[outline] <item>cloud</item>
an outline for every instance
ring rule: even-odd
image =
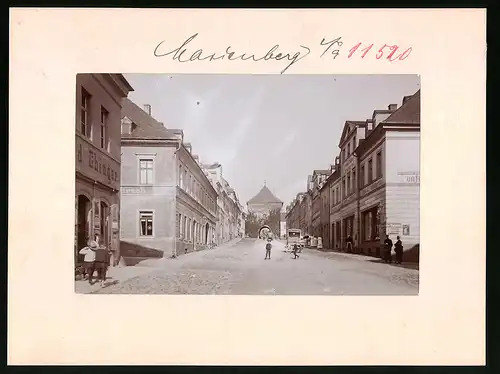
[[[295,140],[297,136],[297,132],[294,131],[289,133],[288,134],[283,140],[279,142],[277,147],[273,150],[272,157],[277,157],[281,155],[284,152],[292,145]]]

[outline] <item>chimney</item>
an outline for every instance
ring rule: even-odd
[[[395,111],[397,108],[397,104],[391,104],[388,106],[388,110],[393,111]]]
[[[188,151],[190,154],[192,151],[192,147],[191,143],[184,143],[184,146]]]
[[[407,100],[408,100],[412,97],[410,96],[404,96],[403,99],[402,104],[405,104]]]
[[[151,116],[151,105],[149,104],[144,104],[144,110],[147,114]]]

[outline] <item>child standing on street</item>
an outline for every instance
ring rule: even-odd
[[[271,239],[269,238],[267,243],[266,246],[266,254],[265,259],[271,259],[271,251],[272,247],[271,243]]]
[[[97,271],[98,275],[98,279],[100,282],[100,286],[104,286],[105,281],[106,277],[107,269],[110,263],[110,253],[107,249],[103,247],[98,247],[95,253],[95,268]]]
[[[95,270],[95,266],[96,250],[98,246],[96,242],[94,241],[90,241],[88,246],[84,247],[78,253],[84,255],[84,269],[87,276],[90,284],[92,284],[92,280],[93,274]]]
[[[300,257],[297,253],[298,249],[298,247],[296,243],[295,245],[294,243],[292,252],[294,256],[293,260],[294,259],[296,259]]]

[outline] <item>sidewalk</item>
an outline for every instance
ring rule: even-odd
[[[337,249],[332,249],[324,248],[320,249],[314,248],[305,248],[305,250],[320,252],[333,254],[349,258],[376,263],[386,264],[380,257],[366,255],[366,254],[353,253],[349,253],[341,251]],[[386,265],[411,269],[419,270],[419,264],[417,263],[408,262],[400,264],[395,264],[394,262]]]
[[[136,266],[110,267],[108,270],[104,287],[123,282],[128,280],[148,273],[157,270],[153,267],[144,267],[137,265]],[[92,293],[102,288],[98,282],[97,277],[93,277],[94,284],[92,285],[89,284],[88,280],[79,280],[75,281],[75,293],[86,294]]]

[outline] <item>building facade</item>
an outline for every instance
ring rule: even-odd
[[[86,246],[89,238],[96,239],[100,244],[109,248],[113,252],[112,265],[117,265],[120,255],[119,225],[120,203],[120,176],[121,172],[120,149],[120,124],[122,101],[133,89],[122,74],[78,74],[76,78],[76,124],[75,147],[76,151],[75,208],[75,262],[83,261],[77,251]]]
[[[192,155],[191,144],[185,143],[182,130],[165,128],[163,123],[156,121],[151,115],[151,107],[146,105],[144,110],[129,100],[125,100],[122,112],[122,151],[121,232],[122,246],[133,248],[139,247],[161,251],[164,257],[173,257],[185,253],[206,248],[211,243],[216,223],[216,192],[202,170],[196,157]]]
[[[386,234],[394,238],[399,235],[403,242],[406,262],[418,259],[419,234],[420,230],[419,194],[420,182],[420,90],[413,95],[404,97],[400,108],[395,104],[390,104],[386,110],[375,110],[371,118],[364,121],[346,121],[339,144],[340,156],[336,158],[333,169],[324,186],[320,189],[319,198],[314,191],[304,194],[312,197],[313,205],[312,220],[314,229],[312,235],[322,234],[324,246],[328,243],[331,249],[345,249],[348,235],[353,239],[355,251],[378,256]],[[307,210],[302,205],[306,198],[299,202],[295,199],[288,207],[287,218],[291,224],[297,215],[304,218],[300,228],[307,226]],[[325,231],[327,212],[329,210],[329,227]],[[309,176],[308,185],[313,185],[314,178]],[[320,219],[317,224],[318,210]],[[418,249],[410,253],[413,248]]]
[[[214,237],[214,243],[221,245],[233,239],[243,236],[245,228],[243,208],[240,203],[235,190],[234,190],[223,176],[221,164],[217,162],[212,164],[203,164],[204,171],[217,193],[217,219]]]

